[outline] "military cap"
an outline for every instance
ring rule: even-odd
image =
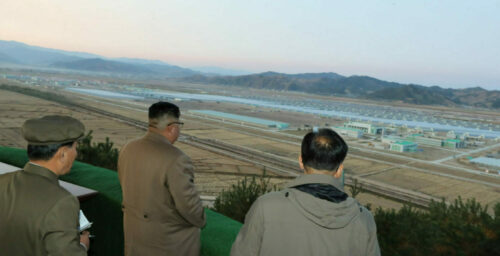
[[[30,119],[25,122],[22,127],[22,135],[28,142],[28,144],[35,145],[40,145],[61,144],[73,141],[75,141],[83,136],[85,129],[83,124],[78,120],[69,116],[51,115],[35,119]]]

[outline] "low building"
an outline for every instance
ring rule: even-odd
[[[209,110],[191,110],[188,112],[201,116],[207,116],[214,117],[223,120],[227,120],[233,122],[261,127],[266,128],[270,128],[285,129],[289,127],[289,124],[281,122],[270,120],[258,118],[246,116],[234,114],[222,112]]]
[[[404,152],[413,152],[417,151],[417,149],[418,145],[416,143],[408,141],[398,141],[390,144],[390,149],[391,151]]]
[[[416,134],[423,134],[424,132],[424,130],[423,129],[419,127],[417,127],[409,129],[409,132]]]
[[[472,141],[482,141],[486,138],[485,137],[484,135],[479,135],[475,136],[471,135],[468,133],[464,133],[461,137],[460,135],[460,139]]]
[[[462,140],[456,139],[447,139],[443,141],[443,147],[450,148],[454,148],[452,149],[459,148],[463,148],[465,144],[464,143]]]
[[[332,130],[333,130],[339,134],[354,138],[360,138],[363,136],[364,132],[361,130],[353,128],[339,127],[333,127]]]
[[[375,126],[369,123],[359,122],[349,122],[344,124],[344,127],[347,128],[357,129],[369,134],[383,134],[385,128],[383,127]]]
[[[450,139],[455,139],[459,137],[460,136],[456,134],[455,131],[451,130],[447,132],[446,137]]]
[[[406,137],[406,140],[409,141],[414,142],[420,145],[425,145],[430,146],[441,147],[443,144],[443,140],[438,138],[425,137],[421,134],[413,134],[411,135]]]
[[[403,137],[395,136],[384,136],[381,138],[381,142],[387,144],[391,144],[399,141],[403,141],[404,139]]]
[[[479,158],[470,159],[469,161],[472,163],[494,168],[500,168],[500,159],[487,157],[477,157]]]

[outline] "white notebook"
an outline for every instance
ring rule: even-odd
[[[82,210],[80,210],[79,217],[79,232],[81,232],[91,227],[92,226],[92,222],[91,221],[90,223],[84,214]]]

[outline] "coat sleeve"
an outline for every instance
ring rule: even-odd
[[[58,255],[64,256],[67,255],[75,255],[80,256],[87,255],[86,251],[80,244],[80,236],[78,231],[79,213],[79,204],[76,198],[72,195],[68,195],[56,203],[47,214],[44,220],[43,229],[43,241],[47,255],[53,256]]]
[[[369,214],[369,215],[371,219],[370,220],[371,226],[370,224],[369,231],[369,237],[367,247],[367,255],[370,256],[380,256],[381,254],[378,242],[377,236],[377,232],[375,220],[374,221],[373,215]]]
[[[182,216],[186,220],[193,225],[200,228],[206,225],[206,218],[199,194],[196,189],[194,183],[194,174],[192,162],[186,155],[180,155],[174,162],[171,167],[167,172],[167,181],[168,187],[174,201],[176,208]]]
[[[262,209],[262,203],[258,200],[256,200],[251,207],[245,217],[245,222],[238,234],[235,241],[232,246],[231,251],[231,256],[247,255],[259,255],[263,237],[264,229],[264,217]]]

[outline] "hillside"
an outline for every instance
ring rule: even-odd
[[[182,79],[187,82],[213,84],[251,88],[305,92],[316,94],[364,98],[373,100],[396,101],[412,104],[427,105],[462,106],[468,106],[486,108],[500,108],[500,91],[490,91],[480,88],[456,89],[445,89],[438,86],[428,87],[417,85],[409,85],[389,82],[366,76],[355,76],[345,77],[335,73],[321,73],[287,74],[272,72],[266,72],[264,73],[240,76],[221,76],[211,77],[199,75]]]
[[[361,96],[385,88],[393,88],[401,86],[400,84],[387,82],[366,76],[356,76],[346,77],[333,73],[316,73],[294,74],[293,75],[273,72],[267,72],[263,73],[241,76],[226,76],[210,77],[198,75],[183,79],[188,82],[205,83],[263,89],[282,90],[299,91],[319,94],[340,95]]]
[[[15,64],[19,63],[19,62],[10,56],[4,53],[0,52],[0,63],[10,63]]]
[[[31,65],[38,65],[42,66],[49,65],[55,62],[68,61],[73,61],[77,60],[82,59],[81,53],[71,52],[39,47],[35,46],[31,46],[26,44],[12,41],[4,41],[0,40],[0,51],[9,57],[15,60],[20,64]]]
[[[240,76],[227,76],[209,77],[199,75],[185,78],[184,81],[199,83],[205,83],[232,86],[238,86],[250,88],[278,90],[282,90],[297,91],[320,94],[341,95],[360,96],[384,88],[391,88],[399,86],[399,84],[382,81],[377,79],[364,76],[356,76],[346,77],[333,73],[314,73],[296,74],[292,75],[273,72],[266,72],[264,73]]]
[[[114,61],[109,61],[97,58],[93,59],[86,59],[67,62],[55,62],[49,66],[60,68],[79,70],[98,72],[106,72],[129,73],[153,73],[152,71],[137,65],[122,63]]]
[[[382,89],[366,95],[366,98],[370,99],[379,100],[396,100],[401,101],[406,103],[424,105],[446,105],[448,106],[457,105],[458,102],[455,101],[450,97],[445,96],[442,92],[437,90],[422,86],[414,85],[408,85],[397,88],[388,88]]]
[[[218,76],[212,73],[204,75],[204,73],[154,60],[127,58],[118,58],[112,59],[89,53],[67,51],[28,45],[20,42],[0,40],[0,64],[7,65],[14,64],[18,66],[25,65],[31,68],[36,67],[64,69],[122,75],[126,75],[141,78],[178,78],[182,81],[194,83],[211,84],[249,88],[305,92],[315,94],[363,98],[375,100],[393,101],[425,105],[463,106],[500,109],[500,91],[489,91],[478,87],[463,89],[445,89],[438,86],[428,87],[417,85],[410,85],[384,81],[368,76],[352,76],[346,77],[332,72],[326,73],[312,73],[288,74],[273,72],[234,76]],[[214,66],[211,70],[218,70]]]
[[[57,62],[52,64],[51,67],[94,72],[119,73],[141,75],[148,75],[166,77],[177,77],[190,76],[198,73],[194,71],[176,66],[156,64],[133,64],[115,61],[99,59],[98,57],[94,59],[85,59],[68,62]]]
[[[489,91],[479,87],[463,89],[445,89],[435,86],[431,87],[427,87],[415,85],[408,85],[403,87],[394,89],[386,89],[378,91],[368,95],[367,98],[377,100],[399,100],[408,103],[424,105],[440,105],[453,106],[458,105],[485,108],[500,108],[500,91]]]
[[[471,88],[457,90],[453,90],[453,98],[461,104],[477,107],[491,108],[495,108],[500,109],[500,91],[497,90],[493,91],[486,90],[479,87]]]
[[[27,65],[31,67],[45,67],[60,68],[90,72],[101,72],[119,74],[156,76],[161,78],[170,77],[182,77],[195,75],[200,73],[189,69],[167,64],[161,61],[155,60],[124,58],[108,59],[104,57],[90,53],[66,51],[35,46],[13,41],[6,41],[0,40],[0,63],[7,63],[21,65]]]

